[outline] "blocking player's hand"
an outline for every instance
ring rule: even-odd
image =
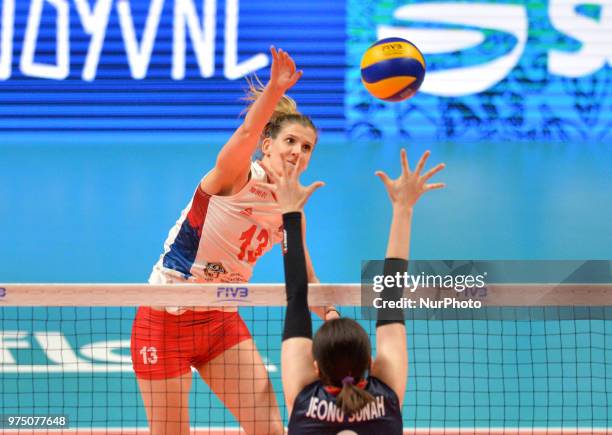
[[[402,149],[400,153],[402,170],[400,176],[395,179],[391,179],[384,171],[377,171],[375,174],[382,180],[384,184],[392,204],[394,208],[399,207],[412,209],[414,205],[423,194],[428,191],[445,187],[445,183],[428,183],[429,179],[445,167],[444,163],[439,164],[425,173],[421,174],[427,160],[430,155],[430,151],[426,151],[421,157],[414,171],[410,171],[406,150]]]
[[[276,200],[280,207],[282,213],[298,211],[302,212],[306,203],[314,191],[325,184],[320,181],[314,182],[308,186],[304,186],[300,183],[298,170],[302,156],[300,154],[294,166],[283,160],[282,171],[280,172],[275,171],[271,166],[263,162],[261,164],[267,174],[269,179],[273,183],[258,183],[258,185],[270,190],[274,193]]]

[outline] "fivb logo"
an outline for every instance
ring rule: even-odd
[[[517,41],[508,53],[482,64],[428,72],[419,91],[443,97],[457,97],[480,93],[490,88],[508,76],[520,60],[526,46],[528,31],[528,18],[525,6],[512,4],[466,3],[424,3],[402,6],[395,10],[393,15],[395,19],[418,23],[433,23],[477,27],[483,30],[463,29],[442,29],[380,25],[377,30],[377,38],[402,37],[415,43],[424,54],[436,54],[451,53],[476,47],[485,41],[484,31],[509,32]],[[548,54],[548,73],[569,78],[575,78],[593,74],[607,64],[612,66],[612,2],[608,0],[596,0],[587,2],[601,7],[600,20],[594,20],[578,14],[577,8],[584,4],[585,0],[549,0],[549,16],[553,28],[580,42],[583,46],[577,51],[563,51],[552,48]]]
[[[249,291],[248,287],[217,287],[217,301],[220,302],[232,301],[239,302],[248,302]]]

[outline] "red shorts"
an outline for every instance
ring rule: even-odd
[[[188,311],[179,315],[175,315],[148,307],[139,307],[132,327],[131,346],[132,363],[137,378],[155,380],[177,377],[189,372],[192,366],[196,367],[213,359],[228,349],[243,341],[251,338],[251,334],[238,312],[228,312],[215,310],[207,311]]]

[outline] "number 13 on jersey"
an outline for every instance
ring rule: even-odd
[[[266,229],[261,229],[257,234],[257,225],[253,225],[241,234],[240,239],[242,242],[238,256],[239,261],[245,260],[249,263],[255,263],[258,257],[262,255],[263,251],[268,244],[269,234]],[[252,243],[254,238],[256,243]],[[257,243],[256,247],[252,246]]]

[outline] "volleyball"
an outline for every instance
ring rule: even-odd
[[[371,95],[384,101],[397,102],[405,100],[413,96],[421,85],[424,79],[426,68],[424,57],[418,48],[410,42],[401,38],[393,37],[379,40],[368,48],[362,57],[360,66],[361,70],[362,83]]]

